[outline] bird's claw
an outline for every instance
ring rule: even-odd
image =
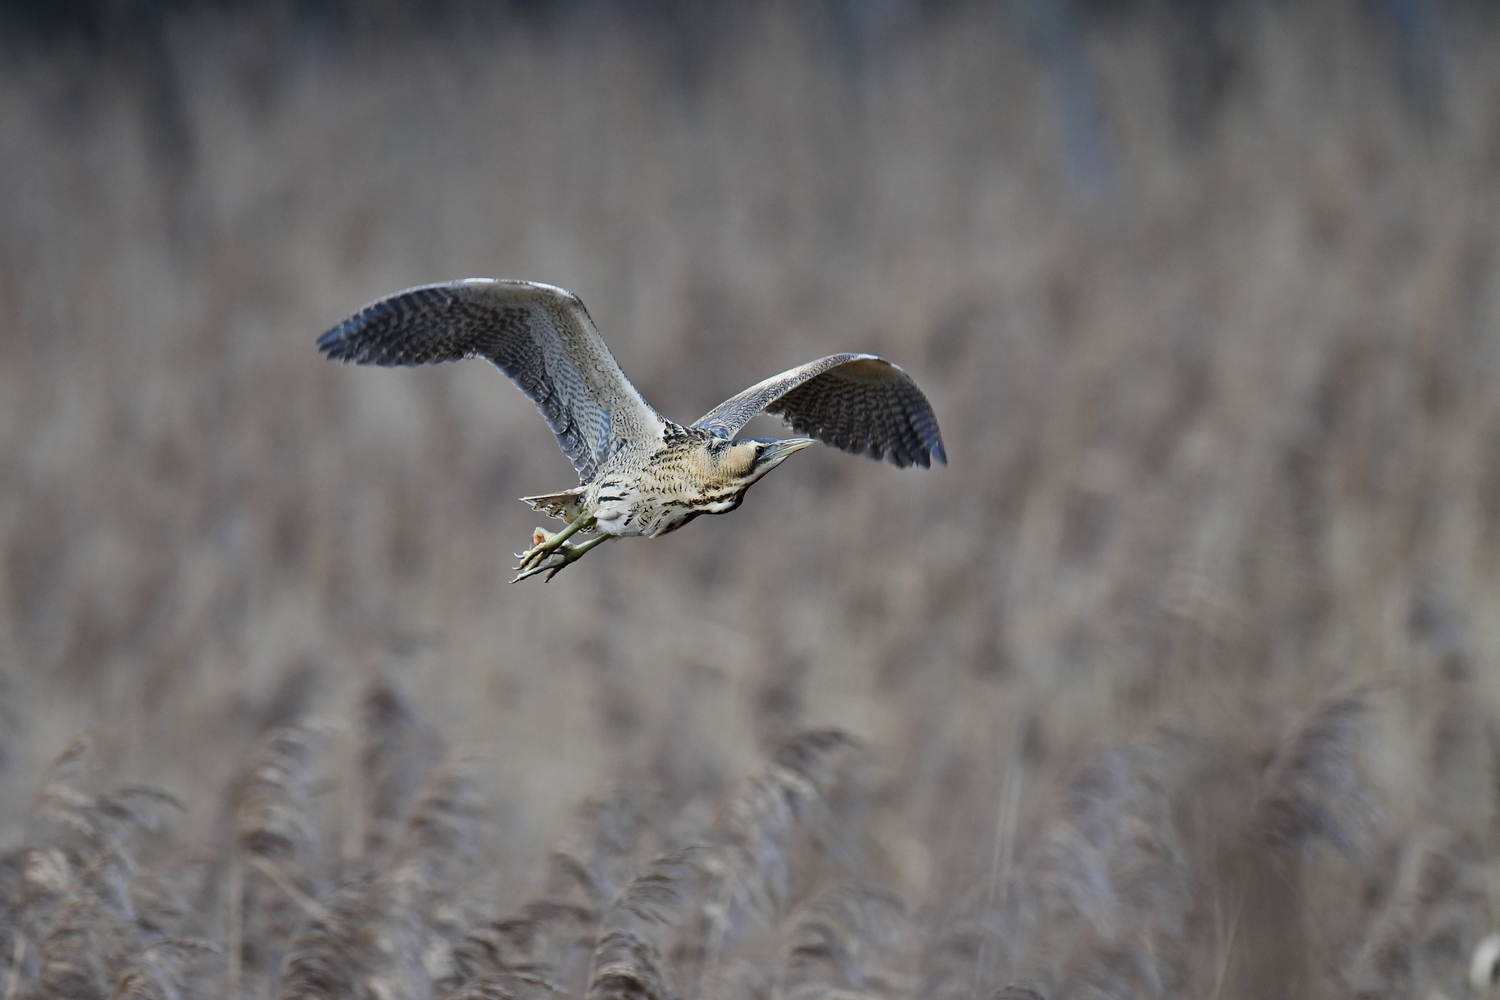
[[[548,574],[545,580],[550,580],[554,575],[571,562],[560,553],[555,552],[551,554],[556,560],[555,564],[550,558],[539,565],[520,572],[509,582],[514,583],[544,572]]]
[[[534,530],[532,547],[525,552],[516,554],[520,561],[517,570],[531,570],[541,566],[548,556],[564,546],[569,538],[580,531],[590,528],[594,523],[594,519],[590,514],[581,516],[559,532],[553,533],[539,527]],[[567,559],[563,565],[573,560]]]
[[[524,553],[516,553],[519,563],[515,568],[520,574],[510,582],[516,582],[542,572],[548,572],[548,581],[559,571],[589,550],[613,536],[602,534],[576,545],[567,541],[571,536],[594,525],[594,518],[589,515],[583,515],[559,532],[553,533],[539,527],[533,533],[533,546]]]
[[[521,561],[515,568],[519,574],[509,582],[514,583],[538,574],[546,572],[548,581],[563,568],[579,558],[585,549],[579,546],[575,546],[565,541],[552,548],[542,548],[540,543],[525,553],[516,555]],[[552,536],[538,528],[538,534],[547,536],[542,542],[550,541]]]

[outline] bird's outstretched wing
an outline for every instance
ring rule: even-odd
[[[792,428],[844,451],[890,461],[898,466],[919,465],[927,467],[933,459],[946,465],[946,457],[937,422],[926,396],[901,368],[874,355],[845,353],[829,356],[767,379],[720,404],[692,426],[729,438],[761,411],[781,415]]]
[[[533,282],[473,278],[459,281],[415,287],[370,304],[319,338],[316,345],[331,359],[384,366],[415,365],[482,357],[494,363],[537,405],[584,483],[589,481],[600,466],[620,448],[660,437],[664,422],[626,378],[577,297],[561,288]]]

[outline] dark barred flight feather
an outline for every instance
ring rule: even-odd
[[[932,459],[946,465],[946,456],[937,422],[929,402],[913,380],[899,367],[874,355],[848,353],[829,356],[767,379],[724,402],[692,425],[729,438],[761,411],[781,415],[793,429],[847,452],[888,460],[902,468],[913,464],[929,467]]]
[[[531,282],[468,279],[408,289],[369,305],[319,338],[316,345],[333,360],[384,366],[410,366],[483,357],[495,364],[536,404],[584,483],[612,454],[641,434],[657,432],[662,422],[622,373],[578,298],[560,288]]]
[[[585,484],[615,451],[630,444],[625,430],[658,435],[665,424],[622,373],[577,297],[558,287],[522,281],[468,279],[409,289],[369,305],[321,337],[316,344],[330,359],[383,366],[416,365],[483,357],[494,363],[537,405]],[[692,425],[728,439],[761,411],[782,416],[793,429],[847,452],[890,461],[898,466],[946,464],[946,455],[932,406],[913,380],[899,367],[872,354],[844,353],[822,358],[763,381],[725,401]]]

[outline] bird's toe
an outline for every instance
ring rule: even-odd
[[[548,573],[547,580],[571,561],[564,552],[554,551],[540,554],[537,558],[528,561],[524,561],[516,567],[518,575],[509,582],[514,583],[541,573]]]

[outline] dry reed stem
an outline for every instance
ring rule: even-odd
[[[680,992],[713,994],[721,989],[721,964],[727,950],[738,949],[747,937],[772,930],[799,887],[792,883],[807,870],[805,854],[811,844],[834,858],[840,839],[833,820],[844,796],[853,792],[854,773],[863,758],[857,744],[842,732],[814,730],[791,739],[762,770],[749,777],[728,801],[708,845],[662,856],[626,887],[601,920],[588,994],[591,1000],[625,997],[671,998]],[[679,982],[667,971],[673,964],[680,965]]]
[[[329,916],[327,909],[298,888],[286,874],[272,862],[263,856],[255,853],[245,853],[243,860],[265,875],[313,920],[327,920]]]
[[[785,955],[776,996],[792,1000],[810,1000],[838,993],[890,1000],[905,1000],[916,995],[918,962],[924,939],[918,922],[899,899],[882,890],[860,886],[835,886],[819,894],[790,919],[785,936]]]
[[[1469,967],[1460,959],[1473,953],[1489,928],[1485,854],[1474,840],[1433,826],[1417,830],[1401,849],[1386,897],[1370,918],[1364,940],[1360,942],[1347,975],[1352,992],[1358,996],[1461,995],[1468,982]]]
[[[443,756],[442,739],[421,724],[402,690],[390,679],[378,679],[366,688],[360,703],[361,744],[360,765],[362,790],[364,795],[363,850],[366,858],[393,850],[400,839],[402,821],[428,773]]]
[[[229,997],[238,998],[241,994],[243,979],[244,896],[242,859],[239,852],[234,851],[229,861],[227,898],[229,910],[227,920],[227,965],[226,984]]]
[[[600,921],[587,994],[588,1000],[673,1000],[680,995],[673,987],[669,962],[679,957],[677,948],[685,928],[707,903],[705,892],[710,878],[708,851],[699,846],[664,855],[652,861],[621,893]]]
[[[115,850],[107,850],[84,868],[65,897],[57,917],[39,946],[39,967],[37,979],[23,995],[38,998],[60,996],[83,998],[108,996],[110,988],[124,964],[126,955],[137,946],[136,932],[129,898],[128,861]]]
[[[49,763],[37,787],[32,802],[31,813],[34,821],[39,815],[45,816],[48,800],[56,795],[62,797],[71,803],[78,794],[73,788],[73,784],[86,768],[93,744],[88,735],[84,734],[73,739]]]
[[[428,777],[405,820],[402,836],[387,870],[370,869],[340,889],[333,907],[323,909],[294,941],[279,988],[281,1000],[339,995],[343,991],[373,992],[378,995],[424,995],[453,977],[451,954],[465,923],[461,903],[481,860],[478,841],[489,810],[472,774],[478,755],[462,755],[437,767]],[[450,915],[444,908],[460,903]]]
[[[1371,787],[1361,768],[1360,755],[1369,733],[1363,722],[1369,708],[1359,696],[1337,697],[1311,711],[1279,749],[1267,773],[1257,818],[1260,830],[1271,843],[1286,850],[1307,850],[1318,838],[1355,857],[1368,852],[1378,812]]]
[[[201,995],[200,991],[206,985],[199,977],[202,956],[219,954],[219,949],[210,942],[198,940],[168,940],[146,947],[130,964],[115,983],[108,1000],[184,1000]]]
[[[266,734],[252,751],[234,787],[234,856],[231,860],[231,933],[238,925],[241,945],[230,942],[230,979],[243,993],[258,994],[279,975],[292,933],[308,921],[308,909],[300,900],[315,900],[323,890],[324,856],[322,833],[311,802],[313,781],[325,740],[321,733],[295,726]],[[257,857],[271,864],[277,875],[247,878],[246,863],[259,873],[262,869],[250,860]]]
[[[539,978],[519,973],[492,973],[478,978],[448,996],[446,1000],[554,1000],[564,994],[559,994],[556,987]]]
[[[312,920],[291,945],[276,995],[279,1000],[320,1000],[360,995],[369,967],[369,957],[374,943],[367,936],[367,909],[371,889],[375,882],[374,873],[366,871],[350,877],[336,889],[324,916]]]
[[[5,1000],[14,1000],[21,980],[22,968],[28,946],[26,937],[22,934],[16,934],[15,941],[4,996]]]
[[[523,975],[540,977],[571,996],[586,989],[600,913],[611,904],[637,873],[638,863],[656,838],[650,813],[661,800],[647,791],[619,792],[585,801],[576,811],[573,824],[549,854],[544,895],[523,905],[514,915],[470,929],[454,951],[455,971],[448,988],[456,991],[464,981],[489,976]]]

